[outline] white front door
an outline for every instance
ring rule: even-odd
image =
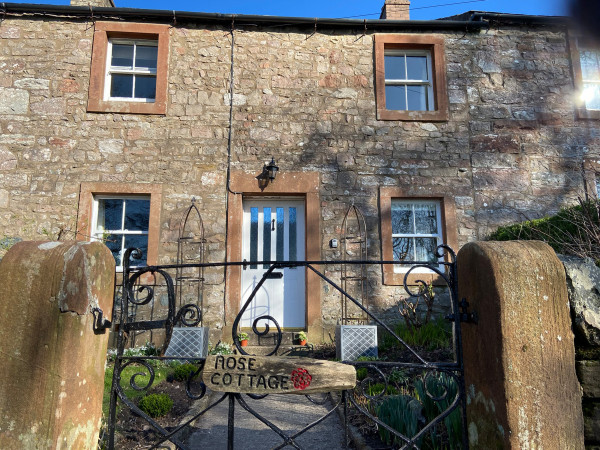
[[[250,262],[263,261],[299,261],[305,259],[305,219],[304,200],[300,199],[253,199],[243,200],[243,219],[242,258],[249,263],[242,270],[242,307],[270,265],[266,264],[251,264]],[[261,287],[242,317],[241,327],[251,327],[255,318],[266,315],[272,316],[282,328],[304,328],[306,311],[305,296],[305,267],[275,269]],[[259,321],[259,325],[264,325],[266,321]]]

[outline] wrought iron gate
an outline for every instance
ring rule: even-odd
[[[156,440],[151,448],[158,448],[168,440],[184,450],[189,445],[178,437],[179,433],[217,404],[228,399],[228,447],[233,448],[235,428],[234,409],[237,403],[282,438],[280,448],[287,446],[301,448],[296,439],[339,409],[344,412],[346,436],[352,420],[361,420],[380,430],[378,435],[393,448],[419,448],[426,445],[435,448],[467,448],[466,401],[461,339],[461,322],[468,319],[465,301],[458,303],[456,257],[452,249],[443,245],[437,248],[438,263],[379,261],[259,261],[255,264],[270,264],[269,268],[239,312],[233,324],[232,337],[237,353],[247,354],[238,339],[237,332],[242,315],[250,306],[256,293],[274,270],[292,267],[303,268],[317,275],[328,288],[342,295],[365,315],[379,330],[380,346],[394,349],[386,359],[364,358],[342,362],[355,366],[358,380],[355,389],[342,392],[339,398],[325,415],[296,433],[289,434],[252,409],[241,394],[227,393],[177,427],[167,430],[140,409],[125,393],[121,384],[123,370],[132,364],[142,369],[128,380],[133,389],[148,390],[154,383],[154,370],[152,360],[183,360],[195,364],[197,371],[189,375],[186,392],[191,399],[200,399],[206,395],[206,388],[201,382],[195,391],[192,381],[203,369],[205,359],[199,357],[126,356],[127,333],[143,330],[165,330],[165,349],[176,326],[196,327],[202,319],[200,310],[196,304],[185,304],[177,310],[172,273],[186,267],[217,268],[245,265],[251,262],[186,264],[145,267],[130,267],[139,252],[134,249],[127,249],[124,256],[124,268],[120,310],[116,327],[118,335],[108,421],[103,444],[110,449],[115,447],[118,402],[144,419],[155,432]],[[387,264],[406,267],[401,308],[402,312],[396,319],[420,320],[419,304],[430,308],[436,295],[446,297],[449,309],[445,319],[450,324],[452,349],[446,351],[445,357],[435,358],[440,352],[432,351],[425,355],[400,336],[389,321],[378,317],[349,294],[326,274],[332,267],[358,263],[373,272]],[[268,355],[276,354],[281,346],[283,334],[279,324],[270,316],[265,315],[255,319],[252,331],[257,336],[273,336],[273,346]],[[167,302],[165,318],[133,321],[128,313],[132,306],[150,305],[160,300]],[[443,285],[443,290],[421,281],[408,285],[407,280],[421,273],[434,274]],[[150,274],[161,279],[165,293],[160,296],[155,287],[142,284],[140,280]],[[143,372],[149,378],[142,387],[137,384]],[[258,395],[246,394],[253,399],[261,399]],[[259,321],[266,324],[257,329]]]

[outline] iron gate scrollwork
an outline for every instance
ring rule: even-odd
[[[205,384],[193,385],[192,380],[204,367],[205,358],[150,356],[128,356],[125,351],[128,333],[141,330],[164,330],[166,349],[174,326],[194,327],[202,321],[200,308],[193,304],[187,304],[177,309],[171,272],[187,267],[200,267],[202,271],[212,268],[239,266],[255,262],[240,262],[185,264],[139,267],[130,267],[140,252],[133,248],[125,251],[122,293],[122,305],[117,323],[117,342],[108,421],[104,438],[106,447],[115,448],[118,401],[144,419],[155,432],[156,440],[151,448],[157,448],[168,441],[183,449],[190,447],[178,434],[217,404],[228,401],[228,448],[233,448],[235,425],[234,411],[236,404],[260,421],[281,438],[280,449],[288,445],[301,449],[297,438],[339,410],[344,412],[346,436],[352,419],[358,418],[378,429],[382,440],[395,448],[419,448],[426,444],[435,448],[468,448],[466,424],[466,397],[462,353],[461,320],[464,316],[457,295],[456,256],[452,249],[442,244],[435,252],[439,263],[384,261],[255,261],[270,265],[233,322],[232,339],[238,354],[247,355],[238,338],[237,331],[243,314],[251,304],[263,283],[274,270],[293,267],[304,268],[317,276],[328,286],[361,311],[371,324],[377,325],[381,337],[380,346],[391,345],[393,359],[368,359],[342,362],[354,366],[357,371],[357,385],[354,389],[342,392],[322,417],[294,433],[288,433],[254,409],[246,399],[263,399],[266,395],[226,393],[176,427],[166,429],[129,399],[121,386],[121,376],[125,368],[131,365],[139,366],[142,371],[131,376],[129,383],[134,390],[147,390],[153,385],[155,377],[153,360],[184,360],[198,367],[187,379],[186,390],[189,399],[199,399],[208,395]],[[419,279],[418,273],[435,274],[443,284],[450,311],[446,318],[452,324],[451,355],[434,362],[430,360],[435,351],[425,356],[397,332],[387,321],[380,318],[325,274],[324,267],[358,264],[373,269],[386,264],[407,266],[404,279],[405,303],[416,309],[415,304],[424,299],[429,306],[435,294],[432,285],[420,280],[408,285],[409,277]],[[138,283],[145,275],[162,279],[161,287],[166,291],[167,311],[164,319],[132,321],[128,311],[132,305],[148,305],[157,300],[156,287]],[[275,335],[274,343],[269,355],[276,355],[282,344],[283,330],[274,318],[266,314],[253,320],[252,331],[256,336]],[[142,374],[147,378],[143,385],[138,384]],[[308,401],[318,402],[315,398],[307,397]]]

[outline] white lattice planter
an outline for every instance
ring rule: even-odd
[[[206,358],[208,351],[209,327],[174,327],[170,341],[164,356],[171,357]]]
[[[362,356],[369,357],[378,357],[377,336],[377,327],[373,325],[338,325],[336,328],[336,355],[338,359],[349,361],[355,360]]]

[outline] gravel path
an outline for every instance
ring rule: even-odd
[[[334,407],[329,400],[323,405],[317,405],[309,401],[305,396],[291,395],[270,395],[263,399],[255,400],[243,395],[243,399],[252,409],[288,434],[296,432],[323,416]],[[246,410],[236,400],[235,405],[235,420],[234,449],[249,449],[258,450],[276,447],[284,442],[280,436]],[[227,426],[229,399],[226,399],[203,415],[194,426],[201,429],[188,437],[187,443],[192,450],[227,449]],[[333,450],[343,448],[344,431],[337,412],[333,412],[329,417],[304,433],[295,440],[298,446],[304,449],[322,449]],[[211,404],[221,398],[221,393],[211,393]],[[322,395],[316,395],[318,400],[323,399]],[[288,449],[294,447],[287,445]]]

